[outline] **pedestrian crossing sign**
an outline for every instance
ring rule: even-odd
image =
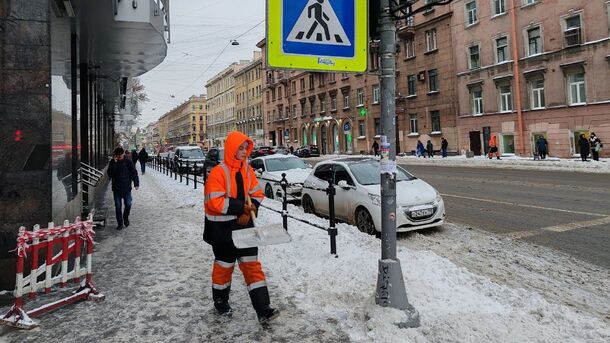
[[[267,28],[266,51],[267,63],[268,67],[327,71],[356,72],[363,72],[367,69],[368,27],[368,19],[367,0],[267,0]]]

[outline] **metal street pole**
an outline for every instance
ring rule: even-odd
[[[419,327],[419,315],[417,311],[408,301],[401,268],[400,262],[397,258],[396,247],[396,146],[395,123],[395,92],[396,82],[395,78],[396,56],[396,28],[391,5],[391,0],[380,0],[380,17],[379,21],[381,68],[380,82],[381,86],[381,158],[380,162],[381,182],[381,207],[382,223],[381,239],[382,253],[378,265],[379,269],[375,299],[377,305],[404,310],[407,316],[407,320],[399,326],[406,327]]]

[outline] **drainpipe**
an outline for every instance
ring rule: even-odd
[[[513,72],[515,81],[515,88],[517,115],[518,129],[519,139],[518,150],[520,155],[525,155],[524,132],[522,110],[521,86],[519,60],[518,45],[518,39],[516,23],[516,13],[517,9],[515,5],[515,0],[510,0],[511,8],[511,15],[512,37]]]

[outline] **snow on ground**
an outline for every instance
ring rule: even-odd
[[[48,340],[122,342],[207,341],[276,342],[509,342],[609,342],[610,338],[608,311],[609,293],[607,271],[582,266],[583,262],[573,261],[550,250],[490,238],[483,233],[446,225],[444,229],[400,236],[398,251],[409,299],[421,315],[421,327],[413,329],[400,329],[388,321],[401,315],[395,310],[379,308],[372,312],[380,245],[379,239],[360,233],[352,225],[338,224],[338,259],[329,254],[329,237],[324,231],[290,220],[288,229],[293,236],[293,243],[260,248],[260,258],[267,276],[273,304],[283,312],[267,331],[257,323],[239,269],[235,271],[231,301],[235,312],[232,319],[218,319],[212,311],[210,273],[213,257],[210,247],[202,242],[202,193],[154,171],[142,176],[141,189],[135,193],[132,226],[120,233],[108,228],[100,232],[94,263],[96,284],[108,299],[103,303],[83,303],[63,309],[42,318],[42,327],[29,332],[0,331],[0,338],[12,342]],[[328,222],[291,205],[289,213],[323,225]],[[280,223],[279,214],[261,208],[259,224]],[[264,200],[267,206],[279,208],[279,202]],[[371,319],[364,316],[367,310],[372,313]]]
[[[490,160],[484,156],[477,156],[473,158],[467,158],[463,155],[458,156],[451,156],[444,158],[437,156],[433,158],[425,158],[413,156],[397,156],[397,163],[424,165],[432,165],[485,168],[519,169],[534,170],[564,171],[573,172],[602,173],[610,173],[610,159],[601,159],[598,161],[582,162],[580,158],[570,159],[548,158],[544,160],[533,160],[533,158],[526,158],[515,156],[503,156],[500,160],[494,159]],[[353,157],[357,156],[366,157],[373,157],[370,155],[331,155],[323,155],[321,159],[330,159],[342,157]]]

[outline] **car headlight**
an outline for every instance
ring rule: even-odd
[[[380,206],[381,206],[381,197],[382,196],[369,193],[368,195],[373,205]]]
[[[437,190],[435,200],[434,199],[434,204],[438,205],[438,204],[442,202],[442,198],[439,192]]]

